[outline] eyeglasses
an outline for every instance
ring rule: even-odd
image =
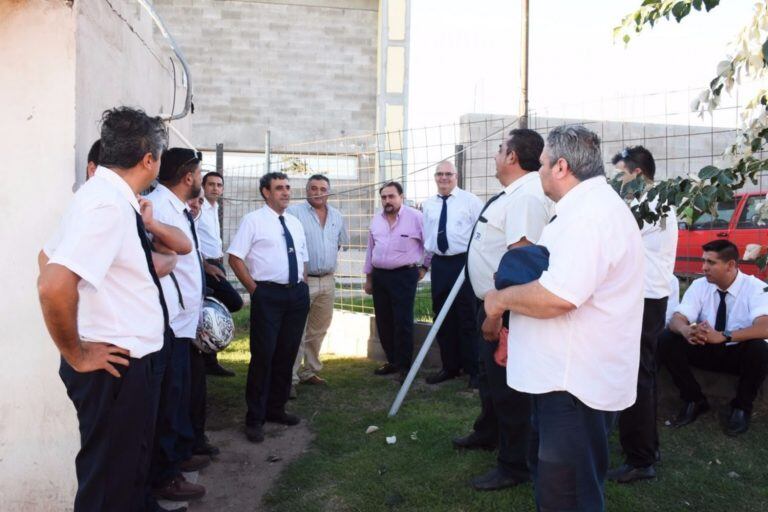
[[[621,159],[627,159],[629,156],[629,148],[625,148],[620,152]]]
[[[447,172],[435,172],[434,176],[439,178],[442,177],[450,177],[456,174],[457,173]]]

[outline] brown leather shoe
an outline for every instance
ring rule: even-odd
[[[179,469],[183,472],[190,472],[199,471],[209,465],[211,461],[210,457],[206,455],[192,455],[191,457],[184,461],[179,464]]]
[[[188,482],[182,475],[175,477],[161,486],[153,488],[153,495],[158,498],[170,501],[188,501],[200,499],[205,495],[206,491],[205,487],[201,485]]]
[[[312,375],[312,376],[306,379],[300,381],[301,384],[316,385],[327,385],[327,380],[323,379],[316,375]]]

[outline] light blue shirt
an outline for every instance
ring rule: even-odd
[[[321,226],[319,217],[312,206],[307,202],[297,205],[293,205],[288,208],[289,213],[298,218],[304,228],[309,256],[308,275],[320,275],[334,272],[337,265],[337,255],[340,247],[349,244],[349,239],[344,219],[340,211],[327,204],[328,211],[325,226]]]

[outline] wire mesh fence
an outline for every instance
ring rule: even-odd
[[[518,125],[517,117],[482,114],[467,114],[457,123],[398,131],[284,145],[270,148],[269,157],[263,152],[230,152],[223,148],[224,191],[222,232],[225,248],[244,215],[264,204],[258,188],[259,179],[267,170],[287,172],[292,186],[292,203],[304,201],[306,179],[314,173],[324,174],[332,181],[329,203],[342,211],[351,241],[338,255],[336,308],[372,314],[372,300],[363,293],[363,267],[370,220],[381,209],[377,191],[386,181],[397,180],[404,185],[406,203],[417,208],[437,190],[433,169],[443,160],[452,160],[459,173],[459,185],[484,201],[502,189],[496,177],[495,156],[505,136]],[[656,179],[695,173],[706,165],[724,166],[723,152],[735,139],[740,109],[737,98],[723,104],[710,116],[699,118],[688,107],[699,91],[690,90],[605,100],[589,104],[564,105],[532,111],[528,126],[545,136],[552,127],[563,124],[583,124],[600,135],[607,173],[613,170],[609,159],[625,147],[641,144],[654,154],[657,166]],[[703,240],[721,236],[726,226],[741,224],[755,206],[755,200],[749,206],[721,205],[720,220],[704,217],[691,229],[699,235],[680,240],[686,253],[697,254]],[[416,318],[431,321],[428,275],[419,285],[416,304]],[[764,247],[767,243],[765,229],[753,229],[749,236]],[[749,184],[745,191],[755,192],[768,190],[765,176],[761,176],[757,185]],[[214,169],[215,153],[206,151],[204,170]],[[691,271],[698,264],[693,260],[686,268]]]

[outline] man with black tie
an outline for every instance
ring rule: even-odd
[[[247,412],[245,433],[250,442],[259,443],[264,440],[263,423],[267,421],[295,426],[300,420],[297,416],[287,413],[285,407],[291,388],[292,368],[300,345],[310,303],[306,277],[306,264],[308,256],[304,231],[299,220],[286,211],[290,201],[291,192],[287,174],[271,171],[260,178],[260,192],[266,203],[262,208],[245,215],[228,249],[230,265],[239,280],[251,295],[250,328],[250,359],[246,387]]]
[[[431,265],[431,291],[434,316],[439,314],[456,280],[466,263],[467,250],[470,234],[483,206],[482,202],[477,196],[458,187],[457,173],[452,163],[445,161],[438,163],[435,172],[435,180],[439,193],[427,199],[422,206],[425,242],[425,250],[432,254]],[[437,337],[443,366],[438,373],[427,377],[426,381],[432,385],[457,377],[462,370],[469,376],[470,387],[477,387],[476,298],[469,282],[465,281],[441,327]]]
[[[537,132],[527,129],[514,129],[500,146],[496,158],[497,179],[506,188],[489,200],[475,225],[468,249],[467,273],[475,295],[482,301],[488,292],[494,289],[494,275],[504,254],[508,249],[537,243],[542,232],[553,214],[553,203],[545,195],[537,172],[540,166],[539,159],[545,143]],[[472,449],[491,449],[498,444],[497,466],[485,474],[472,480],[476,490],[497,490],[528,481],[529,475],[526,459],[527,453],[530,409],[528,396],[507,386],[506,369],[495,362],[494,357],[502,324],[501,318],[486,321],[485,310],[480,306],[478,313],[478,325],[482,325],[482,338],[478,336],[480,357],[479,382],[482,409],[471,434],[452,440],[455,448]]]

